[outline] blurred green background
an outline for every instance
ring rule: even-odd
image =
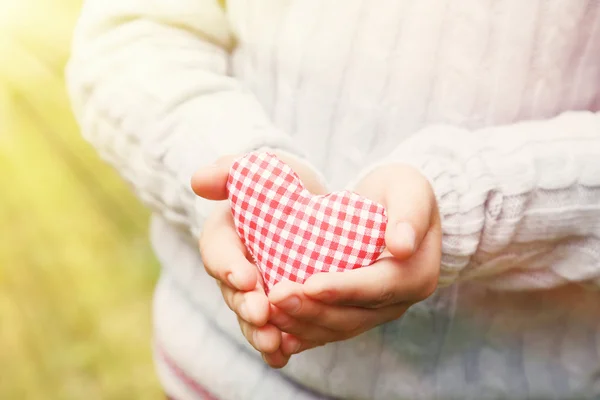
[[[158,268],[147,242],[147,213],[113,170],[100,161],[92,148],[82,140],[72,116],[64,88],[63,71],[68,55],[71,33],[82,0],[0,0],[0,235],[0,386],[0,399],[152,399],[161,398],[151,359],[151,296]]]

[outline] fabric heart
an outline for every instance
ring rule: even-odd
[[[248,154],[234,162],[230,171],[227,184],[228,194],[234,221],[238,233],[263,275],[266,291],[283,279],[301,283],[313,274],[319,272],[350,270],[372,264],[381,254],[385,246],[384,237],[387,219],[384,207],[355,193],[345,191],[322,195],[313,195],[303,186],[301,181],[289,166],[272,154],[260,152]]]

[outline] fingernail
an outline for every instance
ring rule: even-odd
[[[411,252],[415,249],[415,231],[409,223],[403,222],[399,222],[396,226],[396,234],[398,238],[399,243],[404,247]]]
[[[287,312],[291,312],[291,313],[295,312],[300,308],[301,304],[300,300],[297,296],[292,296],[276,304],[277,307]]]

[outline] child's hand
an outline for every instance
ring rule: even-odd
[[[281,332],[273,326],[267,323],[269,315],[269,304],[262,285],[262,279],[255,265],[249,261],[245,247],[240,240],[235,229],[229,206],[226,202],[221,202],[214,210],[205,223],[199,243],[200,251],[205,269],[216,281],[229,308],[237,314],[239,325],[245,337],[254,348],[263,354],[265,361],[273,367],[283,366],[287,363],[288,357],[283,356],[279,349],[281,341]]]
[[[268,323],[270,306],[264,291],[262,278],[257,268],[250,260],[246,249],[236,231],[228,202],[224,201],[214,209],[205,222],[199,244],[201,254],[206,271],[215,278],[229,307],[237,314],[241,330],[251,345],[263,354],[264,359],[271,367],[283,367],[288,361],[291,353],[280,348],[282,337],[281,330]],[[192,187],[195,193],[204,198],[211,200],[227,200],[226,182],[234,157],[227,157],[218,161],[215,165],[197,171],[192,179]],[[324,193],[325,189],[314,172],[309,167],[298,161],[283,154],[276,155],[290,165],[302,180],[308,190],[314,193]]]
[[[386,233],[386,251],[381,259],[369,267],[338,273],[322,273],[311,276],[303,285],[284,282],[274,286],[269,295],[272,306],[270,322],[283,331],[294,336],[283,335],[282,349],[294,348],[297,352],[325,343],[348,339],[383,323],[399,318],[409,306],[430,296],[437,286],[441,253],[441,232],[440,219],[434,194],[427,180],[415,169],[400,164],[378,168],[366,177],[357,187],[357,192],[384,205],[388,214],[388,225]]]

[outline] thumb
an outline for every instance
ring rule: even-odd
[[[199,170],[195,172],[191,179],[191,186],[193,191],[199,196],[209,200],[226,200],[228,195],[226,187],[230,169],[235,157],[233,156],[225,156],[216,161],[214,164],[200,168]]]
[[[405,259],[411,256],[419,247],[431,225],[435,207],[435,199],[432,188],[426,178],[417,170],[409,166],[398,164],[380,166],[367,176],[358,184],[357,192],[381,203],[386,209],[388,220],[385,236],[386,248],[395,258]]]
[[[383,202],[388,214],[388,222],[385,235],[386,246],[392,255],[400,260],[410,257],[419,247],[426,235],[432,222],[435,205],[435,197],[428,181],[419,171],[411,167],[399,166],[392,174],[388,175],[393,182],[389,182],[383,196]]]

